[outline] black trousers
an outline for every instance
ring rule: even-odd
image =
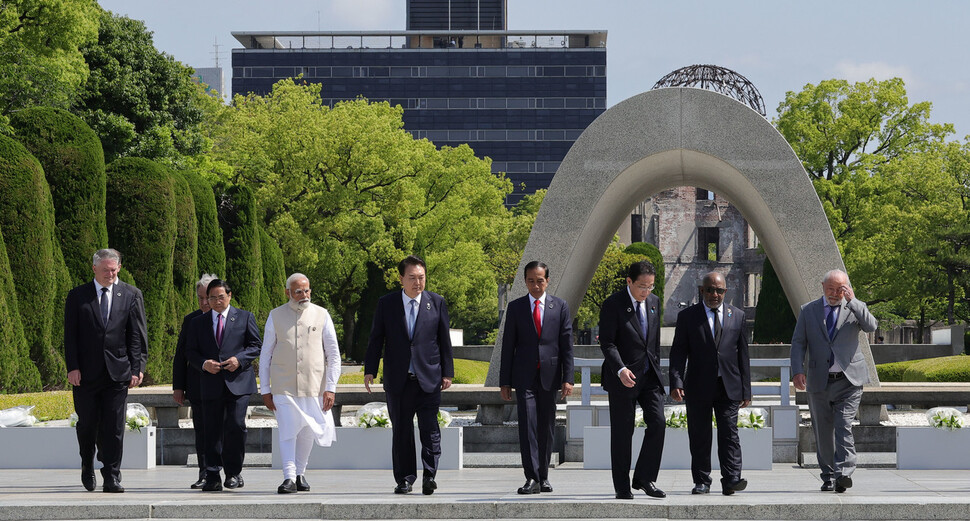
[[[189,402],[193,424],[196,451],[200,478],[204,477],[206,472],[205,455],[205,443],[204,434],[205,430],[204,423],[204,415],[200,397],[197,392],[190,394],[186,390],[186,396]]]
[[[103,464],[101,472],[105,481],[120,480],[120,471],[123,452],[123,446],[126,412],[126,400],[128,393],[128,382],[114,382],[105,372],[93,379],[82,379],[81,385],[73,387],[73,395],[75,410],[78,416],[76,431],[82,466],[92,466],[95,455]]]
[[[219,472],[224,469],[226,477],[241,474],[244,459],[247,430],[245,424],[245,419],[250,395],[235,395],[224,386],[222,394],[217,396],[203,396],[202,404],[203,434],[205,445],[205,459],[207,480],[219,481]]]
[[[406,481],[413,484],[417,477],[417,467],[413,423],[415,415],[417,415],[421,446],[421,457],[424,477],[435,477],[441,452],[440,443],[440,429],[437,419],[438,411],[441,401],[441,390],[430,393],[424,392],[416,379],[408,379],[400,394],[386,392],[388,411],[392,424],[392,460],[395,483]]]
[[[531,387],[516,390],[519,441],[521,457],[525,478],[539,481],[548,479],[548,472],[554,440],[554,432],[557,389],[547,390],[543,389],[538,371]]]
[[[686,401],[692,477],[695,484],[712,484],[711,476],[712,411],[717,424],[718,457],[722,479],[722,484],[740,478],[742,465],[741,450],[737,424],[740,403],[729,399],[726,394],[721,378],[717,378],[717,382],[714,396],[709,399],[692,399],[690,391],[686,392]]]
[[[642,409],[646,428],[633,476],[634,480],[642,483],[655,482],[659,474],[665,436],[664,395],[663,387],[653,371],[647,371],[644,375],[639,376],[635,388],[609,392],[609,405],[611,428],[611,460],[614,488],[617,493],[630,491],[629,473],[632,457],[632,440],[635,424],[635,408],[638,403]]]

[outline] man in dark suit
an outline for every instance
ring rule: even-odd
[[[791,364],[795,389],[808,391],[808,400],[822,481],[821,490],[842,493],[853,485],[852,476],[856,467],[856,454],[852,429],[852,422],[860,405],[864,384],[869,382],[868,366],[860,344],[861,332],[874,332],[879,324],[869,311],[865,302],[855,297],[846,273],[840,270],[830,270],[822,280],[823,297],[805,304],[799,314],[791,343]]]
[[[208,301],[207,292],[207,285],[218,277],[211,274],[204,274],[196,284],[196,289],[199,309],[195,310],[184,317],[177,342],[176,350],[173,359],[173,400],[182,407],[187,397],[191,406],[191,413],[195,438],[195,444],[199,470],[198,480],[189,487],[193,489],[198,489],[204,487],[206,470],[204,454],[205,451],[201,401],[199,390],[201,371],[199,367],[189,365],[186,357],[185,346],[191,321],[195,318],[211,311]]]
[[[96,449],[98,458],[102,463],[103,492],[124,493],[120,478],[128,389],[141,383],[147,358],[147,334],[142,293],[136,288],[116,279],[122,263],[120,253],[112,249],[103,249],[95,253],[93,259],[94,281],[77,287],[69,292],[65,305],[65,351],[69,382],[73,387],[73,399],[78,418],[76,427],[81,463],[81,482],[88,491],[93,491],[96,485],[93,463]]]
[[[632,456],[631,442],[635,424],[635,407],[640,404],[647,428],[632,479],[632,488],[644,491],[649,497],[662,498],[667,495],[654,485],[659,473],[665,433],[664,392],[660,371],[660,326],[659,299],[652,292],[656,276],[654,267],[648,260],[632,263],[627,272],[627,287],[607,298],[601,307],[599,324],[600,330],[600,343],[604,356],[602,371],[602,386],[608,392],[611,428],[611,461],[613,481],[617,499],[633,499],[629,474]]]
[[[557,391],[564,397],[571,395],[574,379],[574,370],[572,350],[571,318],[567,304],[561,299],[546,294],[549,271],[544,263],[533,261],[526,265],[524,275],[529,294],[509,303],[505,316],[500,377],[501,395],[504,400],[511,401],[513,386],[516,391],[520,450],[526,481],[518,490],[518,494],[534,494],[553,491],[548,478],[548,471],[554,437]]]
[[[195,318],[190,322],[186,348],[186,353],[190,364],[201,369],[200,384],[204,429],[206,474],[202,491],[218,491],[223,489],[219,471],[225,468],[225,488],[242,488],[244,484],[241,474],[245,454],[246,430],[245,419],[250,397],[257,389],[252,363],[260,353],[261,341],[256,321],[250,312],[230,306],[231,289],[225,281],[216,278],[206,288],[211,311]]]
[[[402,291],[389,293],[378,300],[366,354],[364,383],[369,393],[383,353],[383,385],[393,431],[392,454],[396,494],[410,493],[417,474],[412,420],[417,415],[422,448],[423,479],[422,493],[429,496],[437,487],[435,478],[440,452],[440,433],[437,417],[442,391],[451,387],[454,370],[447,305],[440,295],[424,290],[426,282],[425,262],[412,254],[401,261],[398,267]]]
[[[670,358],[669,378],[672,398],[677,401],[686,400],[692,476],[695,485],[691,494],[706,494],[710,492],[711,476],[712,410],[717,422],[718,458],[720,464],[722,494],[729,495],[746,488],[748,482],[741,477],[742,457],[737,425],[739,408],[749,406],[751,398],[750,366],[746,333],[745,318],[743,311],[724,302],[726,283],[721,273],[711,272],[703,277],[702,285],[703,301],[681,311],[678,315]]]

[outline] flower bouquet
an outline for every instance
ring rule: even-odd
[[[0,428],[10,427],[33,426],[38,420],[32,415],[33,405],[28,406],[18,406],[7,409],[0,410]]]
[[[765,414],[765,410],[761,408],[740,408],[738,414],[738,422],[737,426],[740,428],[760,429],[766,427]]]
[[[687,423],[686,406],[674,406],[665,408],[665,423],[668,428],[674,428],[683,429],[687,428]]]
[[[126,412],[126,430],[141,432],[141,427],[146,427],[151,425],[151,421],[147,410],[142,404],[136,403],[131,403],[127,405]]]
[[[388,428],[392,427],[386,404],[382,402],[371,402],[361,407],[356,414],[356,422],[358,427],[367,428]]]
[[[452,417],[449,412],[439,409],[437,416],[437,420],[440,428],[444,428],[449,426],[452,421]]]
[[[966,423],[965,416],[956,409],[948,407],[937,407],[929,410],[926,413],[929,425],[937,428],[951,430],[958,429],[966,427]]]

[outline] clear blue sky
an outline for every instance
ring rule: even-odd
[[[958,139],[970,134],[970,2],[961,0],[812,0],[735,0],[669,0],[664,2],[633,0],[508,0],[508,27],[513,30],[604,29],[608,31],[608,106],[651,88],[658,79],[677,68],[707,62],[733,69],[750,79],[763,95],[769,118],[773,118],[786,93],[831,77],[854,81],[899,76],[905,80],[910,101],[932,101],[934,122],[954,123]],[[155,46],[190,66],[209,67],[214,65],[213,42],[219,42],[221,63],[230,81],[230,48],[238,46],[231,31],[312,30],[404,30],[405,26],[405,0],[194,0],[98,0],[104,8],[143,21],[154,34]]]

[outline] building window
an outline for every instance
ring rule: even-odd
[[[699,227],[697,230],[697,258],[700,260],[713,261],[715,262],[719,260],[719,228],[715,227]]]
[[[760,243],[758,238],[750,224],[746,224],[746,248],[751,249],[758,248]]]
[[[696,188],[696,200],[714,200],[714,192],[701,188]]]
[[[753,273],[747,273],[747,283],[745,291],[745,306],[751,308],[756,307],[761,287],[762,278],[761,274]]]

